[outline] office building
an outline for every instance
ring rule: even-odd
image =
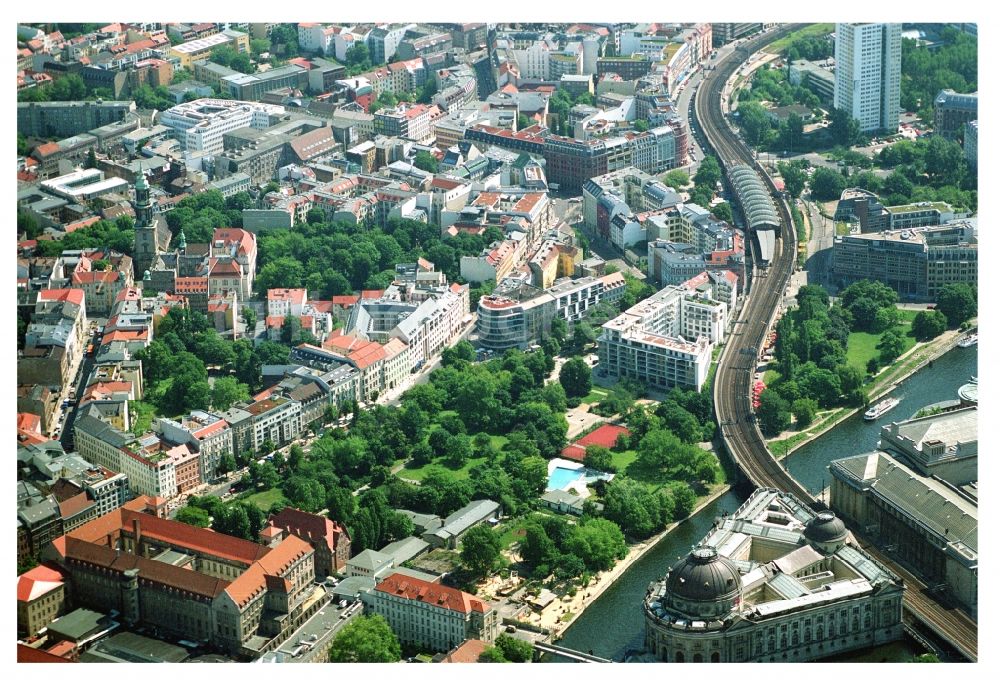
[[[259,74],[250,74],[234,73],[220,78],[219,85],[222,92],[229,94],[234,100],[251,101],[260,101],[267,92],[284,88],[289,88],[293,90],[306,90],[309,85],[309,70],[295,64],[290,64],[285,66],[274,68]]]
[[[960,219],[941,225],[898,230],[889,230],[878,233],[837,236],[833,239],[832,278],[839,286],[846,286],[855,281],[866,279],[880,281],[892,287],[903,299],[918,300],[934,299],[943,285],[950,283],[968,283],[975,286],[978,280],[978,239],[975,219]]]
[[[834,97],[834,107],[848,112],[859,123],[862,133],[882,131],[892,134],[898,132],[900,111],[901,48],[901,24],[883,23],[838,23],[835,46],[836,78]]]
[[[821,63],[802,60],[795,60],[789,66],[789,83],[805,87],[817,95],[823,103],[829,105],[833,103],[835,86],[835,76],[832,68],[824,67]]]
[[[135,112],[136,106],[134,101],[88,101],[84,102],[44,102],[18,103],[17,132],[27,137],[46,138],[65,138],[80,134],[105,125],[122,121],[127,114]]]
[[[720,47],[734,41],[748,36],[763,30],[763,23],[711,23],[711,38],[713,47]]]
[[[850,650],[869,648],[902,638],[902,605],[904,589],[901,579],[863,552],[842,521],[830,512],[817,513],[788,493],[759,488],[733,515],[717,519],[708,535],[686,556],[672,566],[663,579],[651,585],[644,602],[646,649],[662,662],[802,662],[821,659]]]
[[[967,122],[978,120],[978,93],[966,94],[960,94],[950,89],[944,89],[934,98],[934,133],[951,140],[957,139],[962,133]]]
[[[227,133],[246,127],[261,130],[271,127],[271,117],[286,113],[284,107],[270,104],[229,100],[199,99],[172,107],[161,114],[159,122],[172,130],[175,137],[182,142],[186,151],[203,151],[217,154],[222,152],[224,148],[223,136]]]

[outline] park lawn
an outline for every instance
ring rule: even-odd
[[[879,355],[877,347],[881,334],[873,334],[865,332],[853,332],[849,334],[847,348],[847,362],[865,372],[868,360]],[[904,334],[904,353],[912,348],[916,343],[915,338],[910,334],[912,323],[912,315],[908,320],[906,313],[911,311],[904,311],[904,322],[899,325]]]
[[[279,502],[288,503],[283,494],[280,488],[273,488],[268,490],[252,494],[240,500],[254,504],[260,509],[266,513],[275,503]]]
[[[598,387],[594,387],[589,394],[581,399],[581,402],[587,404],[593,404],[601,401],[607,397],[608,393],[606,389]]]
[[[518,534],[524,529],[528,522],[528,517],[521,517],[508,522],[503,523],[497,530],[500,534],[500,540],[501,550],[510,550],[513,545],[521,539],[524,535]]]
[[[503,446],[507,443],[508,439],[506,435],[494,435],[489,435],[493,448],[497,451],[502,451]]]
[[[397,473],[398,477],[408,480],[420,482],[425,478],[433,467],[437,466],[449,472],[458,480],[465,480],[469,478],[469,471],[474,467],[486,461],[487,457],[473,457],[467,460],[461,468],[457,469],[453,469],[443,464],[443,460],[439,458],[423,466],[416,468],[405,467]]]
[[[626,470],[637,458],[637,452],[633,450],[625,450],[627,451],[618,452],[612,451],[612,461],[617,471],[622,472]]]
[[[820,23],[813,24],[790,34],[766,47],[763,51],[774,54],[779,54],[788,47],[791,43],[800,38],[810,36],[822,36],[833,32],[836,26],[831,23]]]
[[[523,530],[527,524],[539,516],[560,517],[565,517],[544,508],[539,508],[524,516],[508,521],[504,521],[495,529],[500,535],[500,541],[502,550],[510,550],[516,542],[520,541],[524,537],[518,533]]]

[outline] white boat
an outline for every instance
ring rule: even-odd
[[[869,421],[877,419],[895,407],[900,403],[900,399],[891,397],[886,399],[885,399],[868,409],[863,416],[864,420]]]
[[[976,345],[978,342],[978,333],[972,333],[957,343],[959,347],[966,348]]]

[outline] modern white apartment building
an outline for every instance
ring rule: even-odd
[[[253,403],[244,408],[253,415],[253,449],[258,452],[265,441],[270,441],[278,448],[290,442],[298,436],[301,430],[301,406],[298,402],[282,397],[264,399]]]
[[[637,304],[619,316],[603,325],[603,331],[598,340],[599,367],[612,376],[633,378],[660,389],[669,389],[676,386],[700,389],[707,377],[710,364],[713,344],[723,339],[727,309],[724,303],[693,297],[685,288],[667,287],[651,297]]]
[[[223,152],[223,135],[239,128],[249,127],[260,130],[268,128],[271,123],[271,116],[285,113],[284,107],[265,103],[203,98],[172,107],[161,114],[160,123],[171,129],[175,137],[183,143],[186,151]]]
[[[478,597],[458,590],[394,572],[376,586],[370,597],[369,610],[385,618],[401,643],[442,652],[450,650],[469,639],[478,639],[490,645],[497,637],[500,629],[500,613]]]
[[[552,320],[558,317],[570,322],[582,319],[589,309],[601,302],[615,302],[624,294],[625,282],[621,272],[601,277],[585,277],[575,280],[566,278],[556,281],[552,287],[542,290],[532,286],[522,285],[517,280],[509,280],[491,295],[482,297],[479,302],[477,328],[482,346],[498,350],[516,347],[524,348],[542,339],[550,331]]]
[[[900,109],[901,47],[901,24],[885,23],[838,23],[836,28],[835,59],[836,63],[834,99],[835,108],[845,110],[858,121],[862,132],[884,130],[894,133],[898,130]]]

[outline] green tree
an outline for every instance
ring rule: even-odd
[[[226,411],[235,403],[249,400],[249,391],[246,385],[238,381],[235,377],[225,376],[216,379],[212,387],[211,400],[213,407],[217,410],[222,411]]]
[[[261,54],[270,50],[270,41],[263,39],[250,39],[250,50],[256,60]]]
[[[672,497],[674,501],[674,520],[680,521],[690,516],[697,501],[697,496],[689,484],[681,481],[674,481],[668,486]]]
[[[713,206],[711,210],[712,215],[718,219],[731,224],[733,223],[733,214],[731,205],[727,202],[723,201]]]
[[[589,394],[592,386],[592,370],[588,363],[580,357],[574,357],[566,362],[560,370],[559,381],[566,392],[567,397],[583,397]]]
[[[801,168],[793,164],[785,162],[779,162],[778,167],[780,173],[784,181],[786,191],[794,199],[799,197],[805,186],[808,177],[805,171]]]
[[[486,525],[479,525],[469,529],[462,540],[461,558],[464,566],[478,579],[484,577],[489,574],[500,557],[501,545],[499,535]]]
[[[761,147],[767,142],[771,129],[770,121],[763,106],[754,102],[741,102],[738,107],[738,124],[748,145],[756,149]]]
[[[955,283],[942,286],[937,297],[937,308],[947,319],[949,326],[953,328],[957,327],[977,314],[977,308],[976,291],[967,283]]]
[[[356,42],[353,46],[346,51],[345,57],[345,61],[348,66],[361,66],[365,68],[369,68],[371,64],[369,51],[365,42]]]
[[[487,646],[480,654],[477,661],[480,663],[504,663],[508,662],[503,652],[497,646]]]
[[[914,335],[918,341],[928,341],[942,334],[947,328],[947,319],[943,313],[938,310],[925,311],[918,312],[912,323],[912,328]]]
[[[439,161],[427,151],[419,151],[414,158],[414,165],[418,168],[427,172],[433,173],[437,173],[439,168]]]
[[[813,422],[818,406],[817,401],[807,398],[799,398],[792,402],[791,407],[791,411],[795,418],[796,424],[800,430],[805,428]]]
[[[198,527],[205,528],[209,527],[210,521],[208,512],[200,508],[189,506],[185,506],[178,511],[175,519],[180,522]]]
[[[565,342],[568,329],[567,322],[561,317],[557,317],[552,320],[550,332],[551,337],[561,344]]]
[[[591,518],[574,529],[566,541],[566,550],[579,558],[588,570],[599,571],[611,569],[617,560],[625,557],[628,552],[624,536],[620,527],[609,520],[600,518]]]
[[[649,131],[649,124],[648,120],[644,119],[636,119],[634,123],[634,127],[636,131],[641,133]]]
[[[887,365],[889,364],[901,355],[905,347],[905,340],[898,329],[891,329],[882,334],[876,347],[880,351],[879,358],[881,363]]]
[[[833,109],[830,114],[830,124],[828,127],[828,131],[835,144],[849,147],[858,143],[861,137],[859,122],[853,118],[848,111],[841,109]]]
[[[255,309],[246,305],[241,308],[241,316],[248,332],[252,332],[255,329],[257,320],[257,313]]]
[[[663,179],[664,183],[675,189],[681,189],[688,186],[691,182],[691,179],[686,170],[676,169],[668,172]]]
[[[495,645],[502,653],[504,659],[509,662],[521,663],[526,662],[531,662],[533,657],[533,646],[528,642],[514,638],[505,634],[501,634],[495,641]]]
[[[810,184],[813,198],[823,201],[835,200],[840,198],[841,194],[846,187],[846,181],[840,173],[825,167],[818,167],[814,172]]]
[[[966,167],[963,148],[956,142],[934,134],[930,139],[924,159],[925,167],[933,186],[952,185],[958,185],[962,180]]]
[[[760,427],[765,436],[774,436],[779,434],[789,426],[790,422],[791,412],[789,403],[774,390],[764,390],[760,397],[760,406],[757,411]]]
[[[608,448],[598,445],[588,445],[585,450],[584,464],[588,467],[598,470],[608,472],[616,472],[612,452]]]
[[[351,663],[355,662],[376,663],[398,662],[401,657],[401,648],[396,636],[384,618],[379,615],[359,615],[333,638],[330,646],[329,661],[337,663]]]
[[[695,184],[699,186],[705,186],[714,191],[717,183],[722,180],[722,172],[717,159],[713,156],[706,156],[702,161],[694,178]]]

